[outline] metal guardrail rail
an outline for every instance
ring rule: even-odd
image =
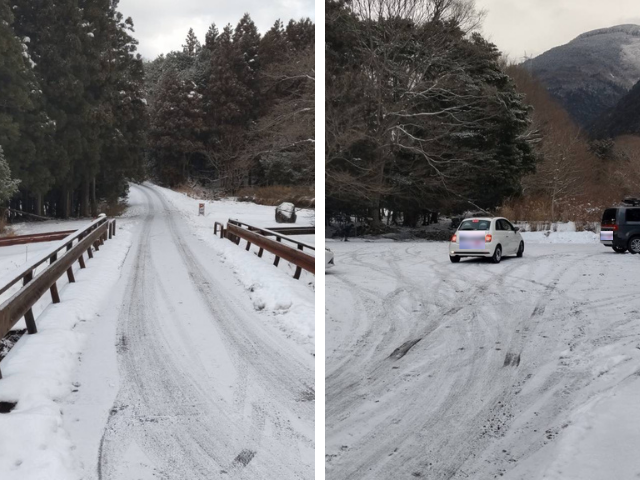
[[[275,255],[274,266],[278,266],[281,258],[295,265],[296,269],[294,276],[295,279],[299,279],[303,269],[315,275],[315,257],[304,253],[304,249],[315,251],[315,246],[307,243],[296,240],[275,230],[258,227],[242,222],[235,220],[229,220],[226,229],[221,229],[221,237],[224,236],[233,242],[239,245],[241,239],[247,240],[246,250],[249,251],[253,243],[259,248],[258,256],[261,258],[265,250]],[[310,228],[306,227],[305,234],[310,234],[316,231],[311,232]],[[289,245],[289,244],[295,245],[295,248]],[[297,226],[296,230],[302,229]],[[217,231],[217,225],[214,230]],[[268,237],[275,237],[275,241],[274,239]]]
[[[55,248],[39,256],[17,274],[12,274],[11,278],[0,286],[0,295],[6,292],[15,285],[22,281],[22,288],[0,305],[0,338],[4,337],[16,324],[24,316],[28,334],[38,333],[32,308],[41,297],[49,290],[53,304],[61,303],[56,282],[66,273],[70,284],[75,282],[73,264],[78,261],[81,269],[86,268],[84,253],[86,252],[89,258],[93,258],[93,249],[98,251],[101,245],[116,234],[116,221],[102,216],[85,228],[66,237],[66,241]],[[35,275],[35,269],[48,262],[48,266],[41,272]]]
[[[0,247],[42,242],[48,242],[62,240],[71,234],[76,232],[76,230],[70,230],[68,231],[63,231],[42,233],[26,235],[15,236],[0,238]]]

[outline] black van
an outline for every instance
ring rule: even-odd
[[[640,254],[640,200],[625,200],[626,206],[610,208],[605,210],[602,218],[600,239],[602,244],[613,249],[616,253],[623,253],[627,251],[634,254]]]

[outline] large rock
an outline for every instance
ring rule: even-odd
[[[276,207],[275,219],[277,223],[295,223],[297,218],[295,211],[295,206],[291,203],[285,202]]]

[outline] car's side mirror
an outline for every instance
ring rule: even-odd
[[[521,231],[520,230],[520,228],[518,227],[514,227],[515,232]]]

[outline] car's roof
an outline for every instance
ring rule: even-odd
[[[470,221],[477,220],[485,220],[490,221],[494,219],[499,219],[503,217],[469,217],[462,220],[464,221],[462,222],[472,220]]]

